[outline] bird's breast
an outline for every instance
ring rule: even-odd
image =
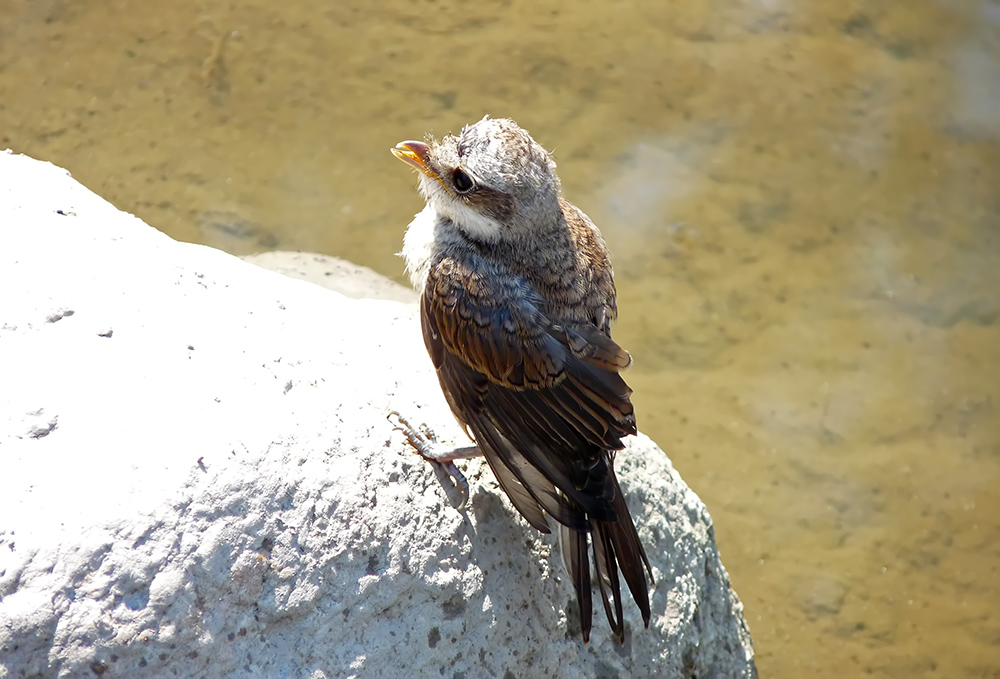
[[[436,210],[431,205],[427,205],[422,211],[416,214],[406,230],[400,255],[404,258],[411,283],[418,291],[423,290],[431,263],[439,250],[438,236],[440,217]]]

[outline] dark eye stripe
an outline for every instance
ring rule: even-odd
[[[513,213],[513,198],[509,195],[491,188],[486,185],[476,185],[472,191],[463,195],[463,199],[466,204],[481,212],[490,216],[496,220],[502,222],[510,218]]]

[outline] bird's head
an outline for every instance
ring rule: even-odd
[[[450,134],[439,140],[429,137],[426,142],[403,141],[390,151],[397,157],[420,171],[420,191],[429,205],[473,240],[490,243],[527,236],[553,222],[559,214],[559,184],[555,163],[547,152],[523,129],[510,119],[492,119],[487,116],[475,124],[466,126],[458,136]]]

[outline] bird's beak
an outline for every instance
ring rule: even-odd
[[[438,173],[431,169],[428,164],[430,147],[426,144],[418,141],[409,140],[398,143],[395,148],[390,149],[394,156],[412,166],[424,175],[437,181],[449,195],[453,195],[451,191],[448,187],[442,180]]]
[[[427,163],[429,159],[429,146],[425,143],[410,140],[401,142],[390,150],[395,157],[407,163],[425,175],[432,178],[437,179],[437,174],[428,167]]]

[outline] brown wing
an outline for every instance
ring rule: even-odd
[[[489,264],[442,259],[431,267],[421,301],[421,318],[425,341],[447,398],[458,419],[470,429],[502,487],[522,515],[539,531],[550,532],[544,516],[546,512],[563,525],[563,551],[579,597],[585,639],[590,629],[590,570],[587,564],[587,532],[594,531],[594,554],[606,611],[617,636],[622,637],[621,607],[616,561],[621,565],[625,578],[648,624],[649,604],[643,565],[647,562],[612,469],[613,453],[623,447],[622,437],[637,432],[629,390],[618,371],[630,364],[629,354],[594,325],[560,326],[546,316],[544,302],[521,280],[508,276],[481,274]]]
[[[614,498],[607,475],[608,452],[622,448],[621,437],[636,431],[629,389],[617,371],[630,363],[628,354],[594,326],[563,327],[553,324],[545,315],[543,305],[531,289],[514,277],[483,276],[484,262],[476,266],[445,258],[431,268],[422,298],[421,316],[426,344],[452,406],[461,421],[472,427],[479,443],[490,446],[530,494],[545,507],[553,485],[584,508],[593,518],[608,519],[614,515],[610,502]],[[540,471],[550,487],[535,487],[523,462]],[[567,512],[554,508],[553,514],[561,523]],[[581,529],[586,525],[581,517],[570,522]],[[497,434],[512,445],[495,440]]]

